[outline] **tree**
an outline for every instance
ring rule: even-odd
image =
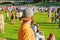
[[[57,0],[57,2],[60,2],[60,0]]]
[[[42,0],[33,0],[34,2],[35,3],[42,2]]]

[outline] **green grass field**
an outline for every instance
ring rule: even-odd
[[[51,32],[52,33],[55,35],[56,39],[56,40],[60,40],[60,30],[58,28],[58,24],[55,24],[51,22],[47,22],[48,19],[47,12],[37,12],[36,14],[35,12],[34,19],[35,23],[38,23],[39,25],[39,29],[44,32],[45,38],[46,40],[48,36]],[[8,40],[17,40],[18,36],[18,30],[20,26],[20,21],[17,21],[17,23],[13,25],[12,25],[10,20],[6,20],[5,18],[5,14],[4,11],[0,11],[0,14],[1,12],[4,16],[5,21],[7,24],[5,26],[5,33],[3,35],[0,30],[0,38],[6,38]],[[52,12],[52,14],[53,14],[53,13]]]

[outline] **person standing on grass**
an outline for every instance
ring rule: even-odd
[[[21,22],[21,26],[18,31],[18,40],[35,40],[34,32],[33,31],[30,26],[31,26],[31,23],[33,19],[33,10],[31,8],[27,8],[25,12],[22,13],[26,14],[21,20],[22,24]]]
[[[6,12],[6,19],[8,19],[8,12],[6,10],[5,14]]]
[[[59,17],[59,30],[60,28],[60,15]]]
[[[8,7],[6,6],[4,6],[4,11],[7,12],[8,11]]]
[[[15,21],[17,24],[17,10],[15,13]]]
[[[55,18],[55,23],[59,23],[59,20],[57,15]]]
[[[57,11],[59,22],[59,30],[60,28],[60,8],[58,8]]]
[[[21,20],[23,13],[20,9],[19,16],[19,20]]]
[[[48,36],[47,40],[56,40],[54,34],[50,33],[49,38]]]
[[[59,23],[58,20],[58,16],[57,9],[55,9],[55,23]]]
[[[4,18],[2,14],[0,12],[0,29],[2,32],[3,34],[4,32]]]
[[[59,23],[58,16],[58,11],[56,7],[55,12],[55,23]]]
[[[19,17],[19,11],[17,11],[16,16],[18,20]]]
[[[8,7],[9,13],[12,11],[12,7],[10,6]]]
[[[51,20],[52,18],[52,24],[54,21],[54,16],[52,14]]]
[[[48,19],[50,22],[51,14],[51,8],[48,8]]]
[[[10,17],[12,24],[14,24],[14,16],[11,10]]]

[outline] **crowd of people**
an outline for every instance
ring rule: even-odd
[[[51,17],[53,24],[54,22],[58,24],[59,22],[60,12],[60,8],[58,7],[56,8],[55,8],[53,12],[55,13],[52,15],[52,11],[50,7],[50,13],[48,10],[48,14],[51,14],[47,17],[50,17],[49,20]]]
[[[32,6],[34,7],[30,6],[2,6],[1,5],[0,10],[3,10],[4,11],[6,15],[5,14],[6,18],[5,16],[6,20],[10,19],[13,25],[15,20],[13,19],[19,19],[21,22],[21,26],[18,31],[18,40],[45,40],[44,31],[43,33],[43,31],[39,30],[39,25],[35,23],[34,22],[34,16],[33,18],[34,13],[40,11],[38,12],[42,12],[39,7]],[[56,11],[55,9],[55,17],[52,15],[52,18],[51,15],[52,10],[51,12],[50,8],[47,9],[48,15],[48,19],[50,19],[51,18],[53,23],[54,19],[55,18],[55,21],[58,22],[57,19],[59,19],[60,12],[60,8],[59,7]],[[0,28],[2,32],[3,34],[4,32],[4,17],[0,12]],[[49,33],[51,34],[49,36],[46,40],[56,40],[55,37],[53,33]],[[15,12],[16,13],[13,13],[13,9]],[[11,14],[8,14],[8,10],[9,12]],[[46,10],[45,9],[45,11],[46,11]]]

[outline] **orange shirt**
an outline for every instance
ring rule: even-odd
[[[18,33],[18,40],[35,40],[34,32],[33,31],[28,25],[24,24],[23,24],[19,30]]]

